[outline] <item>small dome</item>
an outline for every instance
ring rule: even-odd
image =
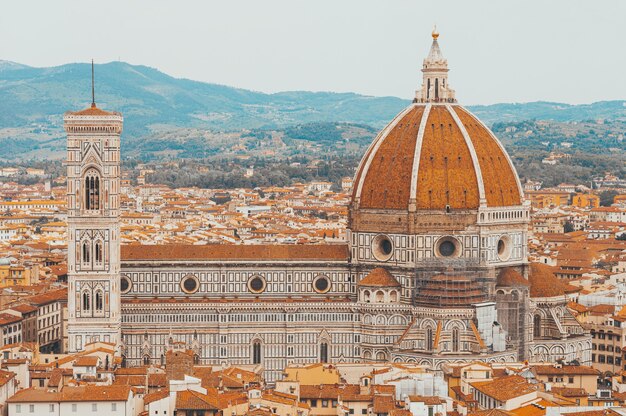
[[[424,280],[421,285],[417,290],[417,295],[415,299],[416,305],[427,307],[459,307],[487,301],[486,293],[474,277],[455,274],[439,274]]]
[[[530,286],[530,284],[521,274],[511,267],[506,268],[502,269],[497,277],[497,281],[496,285],[500,287],[513,287]]]
[[[397,287],[401,286],[399,282],[388,271],[384,269],[379,267],[374,269],[365,277],[358,283],[358,286],[379,287]]]
[[[491,131],[466,109],[458,105],[436,105],[414,104],[406,109],[379,134],[364,156],[357,171],[353,195],[353,201],[358,209],[376,209],[408,210],[413,202],[417,210],[476,209],[480,206],[493,207],[518,206],[522,204],[521,186],[514,167],[505,150]]]
[[[573,293],[579,290],[579,289],[558,278],[554,273],[557,268],[539,263],[530,263],[530,270],[529,278],[530,288],[530,294],[531,298],[544,297],[552,297],[563,296],[569,293]]]

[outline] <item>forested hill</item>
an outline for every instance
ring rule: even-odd
[[[350,93],[311,92],[297,91],[268,94],[220,85],[175,78],[152,68],[119,62],[96,65],[97,101],[101,108],[120,111],[125,115],[125,131],[127,135],[136,136],[144,134],[151,126],[168,125],[180,127],[198,127],[221,131],[254,128],[271,128],[311,122],[342,122],[366,124],[379,129],[408,104],[408,100],[392,97],[373,97]],[[90,64],[69,64],[48,68],[35,68],[7,61],[0,61],[0,129],[40,124],[46,127],[60,124],[63,111],[81,109],[90,102]],[[488,124],[498,121],[544,120],[569,121],[603,118],[626,117],[626,106],[624,100],[581,105],[541,102],[518,104],[498,104],[468,107]]]

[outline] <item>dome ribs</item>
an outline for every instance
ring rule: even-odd
[[[452,117],[444,106],[433,106],[430,113],[422,143],[421,155],[417,179],[417,187],[416,200],[418,209],[445,209],[448,205],[453,209],[460,209],[477,208],[479,204],[478,186],[469,151],[462,135]]]
[[[415,152],[416,138],[424,106],[414,106],[388,133],[373,156],[363,184],[360,206],[364,208],[381,209],[407,209],[410,191],[412,164],[412,156]]]
[[[353,199],[362,209],[403,211],[410,209],[451,212],[477,209],[482,203],[488,207],[519,206],[522,201],[521,189],[516,172],[505,150],[492,132],[469,112],[460,106],[451,104],[413,104],[400,113],[381,133],[368,149],[357,171]]]
[[[498,143],[496,138],[470,113],[460,106],[454,106],[454,110],[463,124],[471,140],[478,158],[483,179],[486,201],[488,206],[513,206],[521,204],[521,198],[515,171],[510,164],[507,156]]]

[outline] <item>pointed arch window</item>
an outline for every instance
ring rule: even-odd
[[[86,210],[99,210],[101,206],[100,195],[100,177],[98,172],[94,169],[90,169],[90,170],[86,172],[84,179],[85,200],[84,202]]]
[[[97,312],[102,312],[103,310],[103,294],[102,290],[98,289],[95,293],[95,308]]]
[[[534,316],[533,321],[533,334],[534,338],[540,338],[541,336],[541,316],[538,314]]]
[[[143,365],[146,366],[150,365],[150,357],[148,355],[144,355],[143,358]]]
[[[82,244],[82,262],[85,263],[90,263],[91,259],[91,250],[90,245],[88,241],[83,241]]]
[[[252,356],[253,360],[253,364],[260,364],[261,362],[261,344],[259,340],[253,342],[253,352]]]
[[[101,265],[103,262],[103,245],[101,241],[96,241],[94,245],[94,259],[96,264]]]
[[[459,343],[460,345],[459,338],[459,329],[454,328],[452,332],[452,351],[454,352],[458,352],[459,350]]]
[[[82,295],[82,310],[85,311],[90,311],[91,309],[91,303],[90,296],[89,292],[85,291]]]
[[[325,363],[329,362],[328,361],[328,343],[326,342],[322,342],[320,345],[320,362]]]
[[[432,351],[433,347],[433,332],[432,328],[428,328],[427,331],[426,342],[426,346],[428,351]]]

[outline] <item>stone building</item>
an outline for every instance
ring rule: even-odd
[[[167,245],[130,245],[119,248],[117,217],[117,185],[119,181],[119,139],[121,116],[94,108],[65,116],[68,139],[68,188],[70,211],[70,345],[75,351],[83,343],[98,339],[116,341],[126,365],[161,363],[168,350],[181,347],[194,351],[194,362],[217,365],[262,364],[268,381],[276,380],[289,363],[387,361],[420,363],[439,369],[443,364],[475,360],[496,361],[574,359],[587,364],[590,359],[590,339],[567,311],[565,291],[546,297],[538,290],[538,301],[533,300],[533,281],[527,258],[529,208],[513,164],[500,142],[480,120],[458,104],[448,81],[448,65],[438,45],[438,33],[434,32],[431,50],[423,64],[423,84],[412,103],[384,128],[366,151],[354,178],[346,245],[217,245],[195,246]],[[87,262],[79,256],[85,241],[94,253]],[[104,249],[100,262],[95,261],[99,242]],[[99,308],[98,293],[105,298]],[[94,189],[90,181],[103,184]]]

